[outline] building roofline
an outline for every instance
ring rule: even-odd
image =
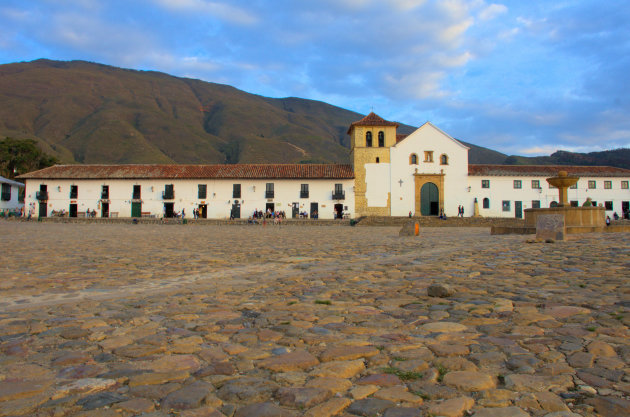
[[[353,179],[355,175],[351,164],[201,164],[195,165],[189,164],[91,164],[89,165],[57,165],[21,175],[19,178],[27,180],[34,179],[176,179]]]

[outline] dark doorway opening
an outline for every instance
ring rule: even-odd
[[[292,203],[292,218],[299,218],[299,203],[294,203],[296,202]]]
[[[318,217],[318,203],[314,202],[311,202],[310,207],[310,218],[315,219],[319,218]]]
[[[77,204],[70,204],[69,207],[69,217],[77,217],[78,209],[78,208]]]
[[[342,219],[343,217],[343,204],[335,204],[334,207],[334,218],[337,219]]]
[[[175,203],[164,203],[164,217],[167,218],[171,218],[175,217],[174,204]]]
[[[237,219],[241,217],[241,206],[239,201],[237,200],[235,200],[232,205],[231,212],[231,218]]]
[[[630,219],[630,201],[622,201],[622,218],[626,219]]]
[[[265,210],[265,212],[268,212],[270,210],[272,212],[274,211],[274,207],[275,207],[274,203],[266,203]]]
[[[142,204],[139,202],[132,202],[131,205],[131,217],[137,218],[141,217],[141,210]]]
[[[519,219],[523,217],[522,206],[522,202],[520,201],[515,201],[515,218],[519,218]]]
[[[101,203],[101,217],[106,218],[110,217],[109,216],[109,203]]]
[[[47,203],[45,202],[40,202],[39,205],[39,217],[47,217]]]
[[[202,218],[207,218],[207,204],[200,204],[198,208],[199,210],[199,217]]]
[[[439,191],[436,185],[432,183],[427,183],[422,186],[420,194],[421,202],[421,216],[437,216],[439,213]]]

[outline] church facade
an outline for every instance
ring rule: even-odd
[[[283,211],[287,217],[350,218],[365,216],[456,216],[463,207],[464,216],[478,215],[488,217],[522,217],[525,208],[548,207],[558,201],[558,191],[550,187],[544,179],[557,175],[560,169],[580,178],[576,187],[569,190],[569,199],[573,205],[582,205],[587,199],[605,207],[608,215],[627,213],[630,209],[630,170],[610,167],[479,165],[468,164],[468,148],[429,122],[407,136],[397,135],[397,124],[372,113],[349,126],[352,165],[314,164],[161,165],[59,165],[19,176],[26,181],[26,208],[33,216],[46,217],[61,212],[74,217],[92,213],[98,217],[168,217],[185,212],[190,218],[194,209],[204,218],[247,218],[255,211]]]

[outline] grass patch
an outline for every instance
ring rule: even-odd
[[[329,300],[315,300],[315,304],[330,305],[333,303]]]
[[[392,358],[392,360],[400,362],[407,361],[408,359],[408,358],[397,356],[396,356]]]
[[[289,306],[290,306],[298,303],[296,302],[298,301],[291,301],[286,304]]]
[[[592,332],[596,331],[596,327],[594,326],[589,326],[585,329],[587,330],[591,332]]]
[[[426,401],[430,399],[430,398],[426,393],[419,391],[414,391],[411,393],[419,397]]]
[[[415,380],[422,378],[422,373],[410,371],[404,371],[394,367],[389,367],[387,368],[383,368],[383,372],[387,374],[391,374],[395,375],[403,381]]]
[[[448,372],[446,368],[445,367],[441,365],[437,365],[437,367],[436,368],[439,374],[437,378],[438,383],[439,382],[442,382],[444,375]]]

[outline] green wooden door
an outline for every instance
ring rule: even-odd
[[[524,217],[522,215],[522,202],[520,201],[515,201],[515,217],[520,219],[520,218]]]
[[[438,189],[436,185],[432,183],[427,183],[422,186],[420,195],[421,201],[421,215],[426,216],[439,215],[439,193]]]
[[[131,217],[141,217],[141,203],[139,202],[132,202],[131,211]]]

